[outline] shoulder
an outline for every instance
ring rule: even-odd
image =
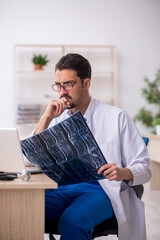
[[[120,108],[106,103],[98,100],[96,99],[92,99],[92,104],[94,107],[94,112],[97,114],[105,115],[109,116],[113,116],[113,117],[121,115],[127,115],[127,113],[125,112],[126,111]]]
[[[130,123],[130,124],[134,124],[132,119],[131,118],[127,113],[125,110],[120,108],[106,103],[95,99],[92,99],[92,104],[91,117],[94,119],[98,120],[99,123],[104,125],[104,123],[109,125],[116,126],[122,128],[123,128]]]

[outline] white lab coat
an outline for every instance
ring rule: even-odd
[[[123,110],[113,106],[108,105],[92,98],[84,116],[87,120],[87,123],[104,155],[108,163],[114,162],[119,167],[128,167],[132,172],[134,177],[134,181],[129,181],[128,186],[124,181],[109,181],[108,179],[100,180],[99,182],[102,187],[109,197],[111,201],[118,223],[118,234],[119,240],[146,240],[146,235],[144,211],[144,205],[142,201],[138,199],[133,189],[129,185],[136,185],[145,183],[151,179],[151,169],[148,151],[143,140],[131,118]],[[69,116],[66,110],[62,115],[51,122],[50,127],[63,120]]]
[[[100,102],[96,100],[92,99],[88,108],[84,116],[87,120],[87,122],[105,157],[108,163],[114,162],[118,167],[127,167],[133,172],[134,180],[129,182],[129,185],[136,185],[145,183],[151,179],[151,170],[148,152],[144,142],[133,121],[123,110]],[[142,201],[138,199],[133,189],[124,182],[112,181],[106,179],[98,181],[109,197],[111,201],[118,223],[118,234],[119,240],[145,240],[146,238],[145,220],[144,213],[144,205]]]

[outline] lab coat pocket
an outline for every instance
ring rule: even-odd
[[[120,192],[120,194],[124,209],[124,213],[126,217],[128,228],[129,226],[130,232],[131,240],[139,239],[140,240],[145,240],[146,238],[145,224],[144,211],[144,204],[136,195],[134,191],[131,187],[127,186],[127,189],[123,190],[125,191]],[[136,234],[136,238],[135,236]]]
[[[134,223],[134,227],[136,225],[135,221],[137,222],[139,221],[145,230],[145,220],[144,215],[145,217],[144,208],[144,202],[136,196],[133,198],[132,196],[130,203],[131,201],[130,206],[131,204],[131,210],[130,210],[132,215],[132,219]]]
[[[126,240],[131,239],[131,232],[130,217],[131,219],[130,211],[130,207],[129,194],[128,185],[124,190],[125,184],[122,189],[121,187],[120,197],[121,201],[121,214],[119,216],[119,239],[121,239]]]
[[[125,216],[126,219],[128,220],[130,216],[129,210],[130,208],[129,193],[129,191],[127,185],[125,189],[124,190],[124,186],[123,184],[123,189],[120,193],[121,202],[122,202],[123,209]]]
[[[130,189],[130,193],[130,194],[134,194],[134,196],[130,197],[130,212],[132,217],[131,220],[132,229],[132,233],[137,233],[137,236],[134,237],[133,240],[136,239],[142,240],[146,240],[146,233],[145,218],[144,205],[143,201],[138,198],[133,191],[135,191],[132,189]],[[132,193],[131,191],[132,190]]]

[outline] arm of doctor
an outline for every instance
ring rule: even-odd
[[[66,106],[69,106],[69,102],[67,102],[67,101],[63,96],[63,98],[55,100],[51,100],[46,109],[39,122],[36,127],[34,131],[34,134],[36,134],[47,128],[48,128],[48,127],[50,123],[53,119],[58,117],[63,113],[66,108]]]

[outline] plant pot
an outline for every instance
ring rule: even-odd
[[[159,135],[160,135],[160,125],[156,125],[156,134]]]
[[[34,66],[34,70],[43,70],[43,65],[39,64],[35,64]]]

